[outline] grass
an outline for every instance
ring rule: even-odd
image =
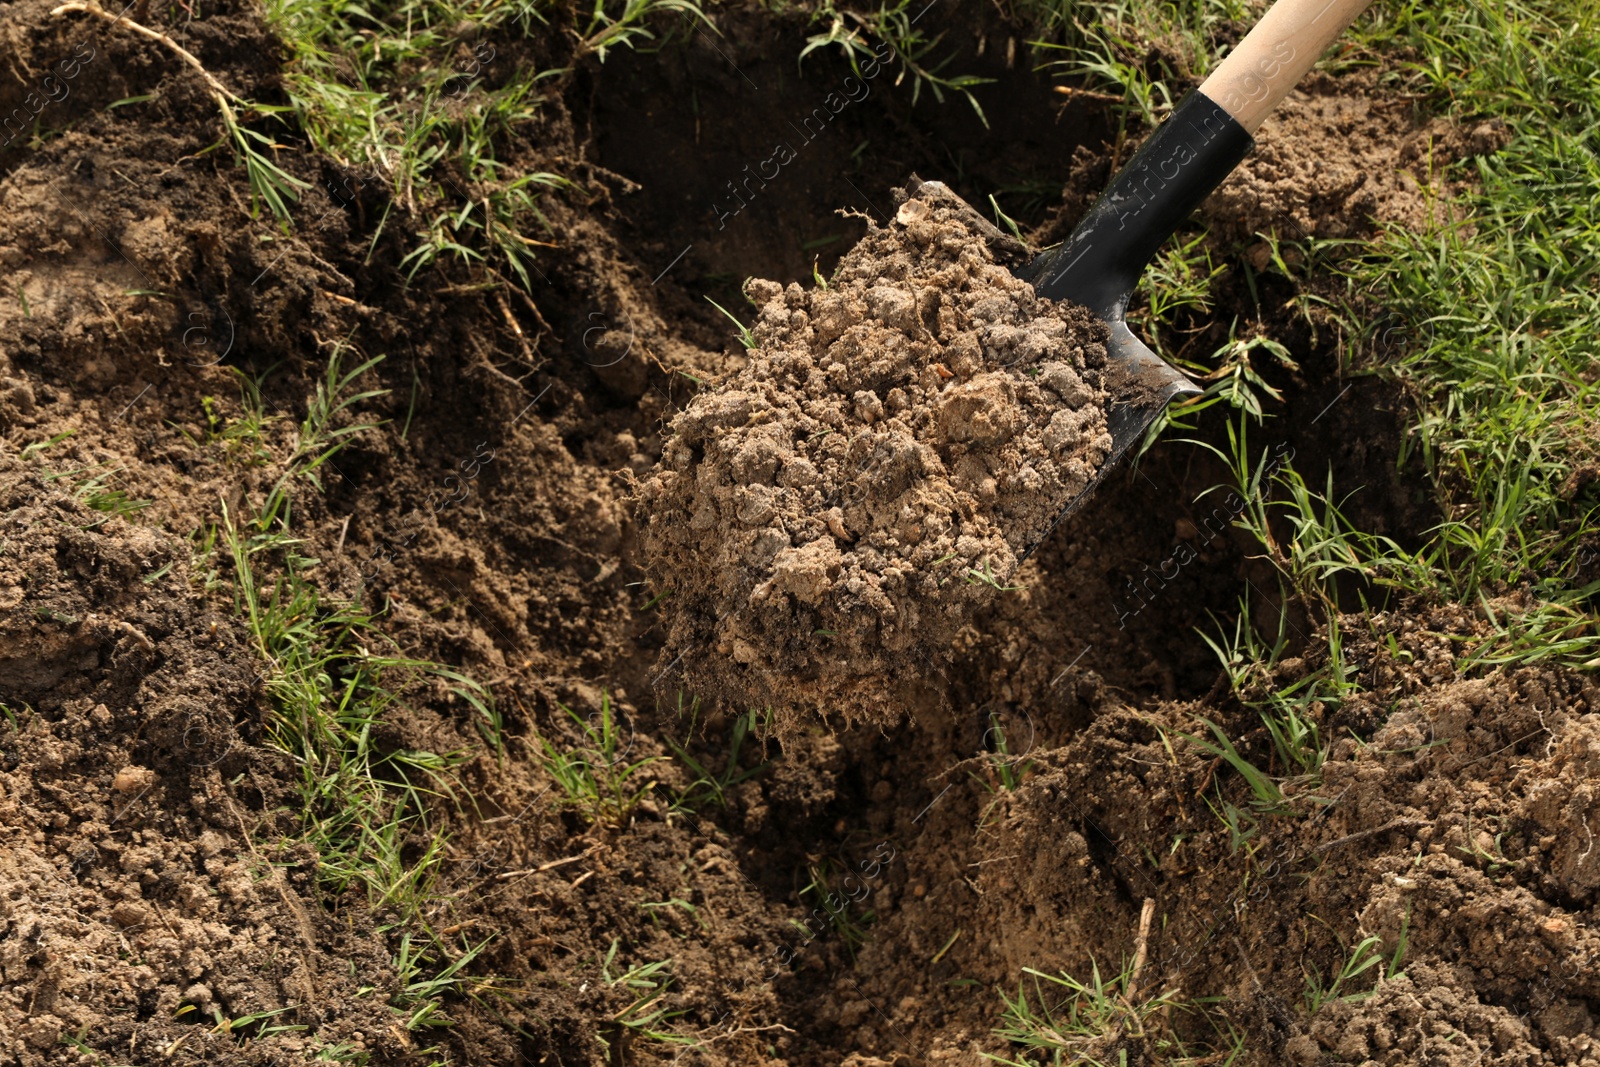
[[[986,753],[986,761],[990,774],[989,779],[971,774],[989,793],[1015,792],[1033,769],[1033,761],[1011,754],[1009,741],[998,716],[992,713],[989,717],[989,727],[986,733],[986,739],[992,738],[992,749]]]
[[[108,1062],[86,1040],[90,1028],[86,1025],[82,1027],[75,1033],[62,1032],[58,1037],[58,1044],[72,1048],[78,1056],[78,1062],[96,1067],[108,1067]],[[124,1067],[120,1064],[115,1067]]]
[[[402,266],[409,276],[448,263],[464,266],[480,280],[508,280],[531,290],[537,248],[552,244],[540,201],[547,193],[571,187],[565,175],[520,166],[517,158],[527,133],[543,121],[547,93],[555,89],[568,68],[534,69],[499,54],[489,41],[550,33],[541,0],[407,0],[377,9],[337,0],[267,0],[266,18],[286,43],[290,59],[283,79],[290,105],[311,146],[347,167],[352,176],[328,188],[335,202],[364,219],[371,190],[379,204],[368,246],[374,247],[396,213],[411,230]],[[595,0],[574,55],[594,54],[603,60],[610,48],[636,48],[655,38],[650,27],[674,12],[705,20],[698,6],[686,0]]]
[[[1410,913],[1408,909],[1394,950],[1386,958],[1382,952],[1383,939],[1375,935],[1364,937],[1351,951],[1337,973],[1325,978],[1313,963],[1305,972],[1305,990],[1303,996],[1308,1015],[1315,1016],[1324,1006],[1336,1000],[1357,1001],[1370,997],[1382,983],[1403,976],[1402,962],[1408,949]],[[1373,988],[1361,991],[1350,991],[1350,987],[1361,975],[1375,970],[1376,983]]]
[[[41,471],[41,478],[46,482],[65,482],[69,487],[73,498],[91,509],[104,513],[106,518],[90,523],[85,529],[92,529],[115,517],[121,517],[129,521],[136,513],[151,505],[150,501],[130,498],[125,490],[111,486],[112,478],[126,468],[121,467],[107,468],[96,465],[57,471]],[[20,449],[19,458],[28,460],[41,455],[75,435],[76,430],[66,430],[42,441],[33,442]]]
[[[991,798],[980,813],[978,821],[980,828],[991,825],[990,816],[1003,802],[1007,794],[1016,792],[1034,768],[1034,762],[1011,752],[1010,743],[998,715],[989,713],[989,726],[985,733],[985,743],[991,746],[983,758],[984,775],[969,771],[969,776],[981,785]]]
[[[679,25],[697,21],[706,28],[717,32],[699,4],[688,0],[624,0],[619,4],[608,5],[605,0],[595,0],[580,45],[580,54],[594,53],[603,63],[608,49],[623,46],[641,51],[659,50],[662,45],[647,50],[646,42],[657,42],[657,36],[648,26],[653,16],[672,13],[684,16]]]
[[[1477,606],[1481,626],[1473,632],[1451,635],[1461,649],[1455,668],[1460,673],[1502,666],[1548,662],[1588,668],[1599,650],[1587,601],[1596,590],[1593,584],[1542,600],[1537,585],[1515,585],[1502,577],[1464,587],[1453,578],[1451,530],[1458,536],[1479,528],[1457,520],[1435,528],[1448,534],[1409,551],[1389,538],[1360,532],[1335,505],[1332,471],[1322,491],[1312,490],[1292,463],[1269,464],[1265,454],[1253,459],[1247,442],[1250,413],[1242,411],[1228,427],[1228,451],[1195,441],[1220,456],[1233,472],[1233,490],[1244,503],[1233,520],[1277,571],[1279,598],[1298,603],[1318,626],[1313,646],[1301,652],[1317,666],[1285,682],[1274,681],[1274,670],[1291,645],[1286,612],[1279,611],[1276,633],[1263,636],[1251,622],[1250,595],[1241,596],[1238,617],[1215,636],[1202,634],[1223,666],[1232,694],[1259,714],[1272,739],[1279,775],[1317,778],[1330,743],[1317,722],[1359,690],[1356,673],[1344,656],[1341,613],[1357,608],[1365,612],[1371,598],[1457,599]],[[1254,782],[1251,791],[1265,800]]]
[[[402,929],[402,978],[435,963],[452,975],[460,964],[423,920],[423,909],[430,904],[446,841],[435,811],[442,804],[456,805],[456,771],[468,754],[387,747],[378,740],[392,715],[409,704],[406,693],[435,681],[482,709],[490,706],[487,693],[469,678],[444,665],[383,651],[394,646],[378,627],[378,616],[356,604],[328,602],[304,574],[316,563],[297,554],[295,541],[282,535],[248,535],[227,518],[223,536],[233,559],[237,605],[265,667],[266,688],[275,709],[264,738],[292,758],[299,797],[297,838],[317,850],[319,886],[334,901],[354,890],[369,908],[388,910],[393,917],[382,929]],[[439,1025],[437,997],[420,1004],[413,980],[407,978],[393,1003],[419,1025]],[[276,557],[271,580],[262,577],[266,557]]]
[[[261,383],[272,369],[257,377],[230,367],[238,382],[240,393],[240,415],[233,418],[226,416],[218,397],[202,396],[202,410],[206,419],[205,444],[220,442],[227,460],[233,465],[244,468],[264,466],[271,463],[274,457],[267,441],[267,434],[271,426],[281,420],[281,416],[267,412],[261,393]],[[198,446],[202,444],[180,428],[180,432]]]
[[[706,295],[705,299],[735,326],[738,332],[737,337],[742,347],[747,351],[756,347],[756,342],[752,329],[748,327],[735,315],[710,297]]]
[[[1449,174],[1470,189],[1427,224],[1389,227],[1374,242],[1286,240],[1265,233],[1270,271],[1300,281],[1312,267],[1345,282],[1347,298],[1336,302],[1303,290],[1294,299],[1311,323],[1338,331],[1347,367],[1400,377],[1421,403],[1401,462],[1418,459],[1432,475],[1440,519],[1424,543],[1400,560],[1383,545],[1356,545],[1355,559],[1381,570],[1393,589],[1471,604],[1489,617],[1489,636],[1462,642],[1461,669],[1471,671],[1543,661],[1587,670],[1600,666],[1600,635],[1591,622],[1597,585],[1574,582],[1579,539],[1595,528],[1600,492],[1565,492],[1574,471],[1593,460],[1596,387],[1591,341],[1600,323],[1600,167],[1592,132],[1600,122],[1600,13],[1574,0],[1524,0],[1481,10],[1444,9],[1412,0],[1377,3],[1320,65],[1333,73],[1376,68],[1386,92],[1411,97],[1424,112],[1451,115],[1467,127],[1502,117],[1515,134],[1506,148],[1454,164]],[[1037,41],[1049,69],[1118,98],[1123,124],[1153,125],[1172,107],[1179,82],[1202,78],[1221,51],[1222,31],[1250,22],[1265,5],[1244,0],[1190,0],[1157,6],[1114,0],[1083,4],[1027,0],[1018,9],[1041,27]],[[1189,226],[1165,248],[1144,278],[1134,318],[1155,349],[1207,380],[1206,398],[1180,410],[1188,425],[1214,403],[1264,419],[1279,398],[1262,373],[1262,361],[1293,370],[1282,345],[1235,322],[1224,345],[1206,354],[1189,352],[1213,306],[1212,284],[1224,271],[1238,271],[1253,289],[1256,270],[1241,257],[1219,264],[1202,227]],[[1405,334],[1408,351],[1384,365],[1360,367],[1362,341],[1377,329]]]
[[[1541,662],[1591,670],[1600,664],[1593,584],[1578,584],[1574,559],[1600,505],[1594,488],[1567,490],[1574,473],[1594,459],[1594,338],[1600,331],[1600,166],[1591,147],[1600,119],[1600,42],[1594,10],[1569,0],[1464,7],[1384,0],[1324,67],[1376,67],[1389,89],[1468,124],[1504,116],[1518,132],[1508,148],[1455,166],[1473,185],[1449,220],[1389,232],[1357,251],[1332,248],[1350,300],[1340,311],[1354,336],[1375,307],[1399,316],[1419,342],[1386,372],[1403,380],[1421,405],[1404,454],[1430,472],[1439,520],[1420,544],[1404,547],[1354,528],[1342,512],[1344,486],[1254,457],[1245,431],[1277,410],[1271,371],[1294,369],[1284,346],[1235,322],[1222,344],[1197,353],[1190,321],[1213,312],[1216,283],[1228,266],[1193,227],[1165,249],[1143,283],[1142,325],[1159,352],[1197,368],[1208,388],[1186,419],[1232,415],[1224,458],[1247,505],[1237,521],[1277,570],[1282,595],[1306,607],[1320,625],[1315,672],[1281,687],[1272,680],[1289,637],[1251,629],[1248,603],[1213,642],[1235,696],[1260,715],[1276,765],[1261,771],[1216,725],[1194,741],[1240,774],[1261,811],[1282,806],[1280,775],[1315,777],[1327,752],[1317,714],[1352,691],[1337,618],[1370,595],[1455,599],[1482,610],[1484,632],[1456,635],[1464,673]],[[371,731],[417,687],[437,683],[477,702],[484,695],[443,666],[403,658],[381,637],[381,612],[323,598],[292,527],[291,503],[349,440],[377,424],[355,422],[356,382],[375,360],[341,371],[336,352],[278,481],[261,507],[224,521],[240,608],[269,672],[273,738],[301,769],[302,821],[318,844],[331,892],[356,889],[411,916],[439,860],[430,812],[451,798],[460,754],[381,750]],[[539,204],[567,179],[515,170],[517,128],[537,121],[559,70],[479,77],[496,59],[474,49],[470,73],[450,61],[460,21],[547,33],[538,4],[405,2],[390,8],[269,0],[293,56],[286,87],[300,127],[315,146],[383,184],[387,201],[373,243],[396,211],[412,226],[406,262],[413,274],[451,262],[527,284],[545,228]],[[1261,7],[1241,0],[1187,0],[1163,5],[1029,0],[1052,69],[1118,96],[1125,126],[1159,120],[1173,104],[1177,82],[1205,74],[1221,30]],[[1007,1005],[1002,1036],[1025,1056],[1066,1061],[1114,1034],[1175,1043],[1165,1028],[1176,995],[1132,996],[1129,967],[1106,980],[1095,966],[1087,980],[1033,971]],[[541,739],[543,755],[569,802],[595,822],[623,823],[644,790],[606,697],[597,713],[581,720],[575,750]],[[921,37],[904,3],[861,14],[819,8],[825,27],[806,44],[856,57],[869,36],[893,42],[917,90],[971,92],[936,61],[940,40]],[[412,1028],[439,1024],[443,998],[478,988],[458,970],[482,945],[443,962],[443,944],[405,934],[396,961],[402,988],[392,1001]],[[579,55],[656,47],[661,15],[705,21],[691,4],[601,1],[575,23]],[[601,972],[629,1001],[613,1024],[660,1038],[670,960],[618,969],[614,941]],[[1366,975],[1398,976],[1405,932],[1392,956],[1367,937],[1331,976],[1307,972],[1306,1008],[1357,995]],[[277,141],[224,115],[259,201],[286,215],[298,187],[276,166]],[[212,429],[242,464],[268,463],[258,396],[244,419]],[[721,772],[691,763],[697,803],[722,803],[739,778],[740,733]],[[107,513],[126,513],[130,502],[103,483],[91,491]],[[828,899],[829,871],[811,868],[807,893]],[[1222,815],[1241,841],[1255,831],[1236,807]],[[1301,268],[1274,242],[1271,265],[1290,278]],[[1002,588],[990,572],[970,569],[963,578]],[[1193,1054],[1169,1043],[1168,1063]],[[1150,40],[1169,46],[1150,62]]]
[[[759,721],[759,712],[752,710],[735,719],[729,732],[728,753],[720,772],[712,770],[690,753],[686,744],[682,745],[668,738],[667,742],[677,759],[696,776],[694,780],[673,798],[672,809],[683,811],[699,811],[713,804],[722,809],[727,807],[730,793],[734,787],[757,776],[769,766],[769,762],[763,761],[750,768],[740,768],[740,757],[746,741],[756,729]],[[686,709],[681,691],[678,696],[678,713],[680,721],[686,713],[689,719],[688,730],[692,738],[699,709],[699,699],[693,698]]]
[[[1209,359],[1199,367],[1198,379],[1206,383],[1203,395],[1185,404],[1181,410],[1184,416],[1192,416],[1215,404],[1224,403],[1259,420],[1265,415],[1262,395],[1281,403],[1283,395],[1268,382],[1256,365],[1257,360],[1269,358],[1280,367],[1292,371],[1299,369],[1283,344],[1263,335],[1238,336],[1236,320],[1230,329],[1230,338],[1225,344],[1211,353]],[[1154,281],[1146,314],[1152,318],[1173,316],[1176,311],[1196,301],[1180,289],[1175,298],[1156,294],[1159,278]],[[1197,369],[1191,363],[1187,369]]]
[[[84,468],[43,476],[46,481],[70,481],[74,498],[93,510],[104,513],[106,518],[90,524],[88,528],[93,528],[117,516],[129,521],[136,513],[151,505],[150,501],[130,498],[125,490],[111,486],[111,479],[125,468],[118,467],[109,469]]]
[[[199,154],[204,155],[226,144],[231,145],[237,161],[245,167],[252,192],[252,216],[258,215],[260,204],[265,203],[276,220],[285,221],[290,215],[289,207],[310,184],[281,167],[274,155],[285,146],[247,124],[240,113],[281,120],[289,109],[279,106],[256,103],[237,97],[173,38],[162,31],[126,17],[126,10],[114,14],[91,0],[69,0],[53,11],[53,15],[84,14],[94,16],[161,44],[189,66],[204,82],[220,113],[225,131],[223,139]],[[111,108],[145,101],[152,97],[148,95],[125,98],[112,102]]]
[[[307,1030],[308,1026],[301,1024],[277,1024],[269,1021],[291,1009],[287,1007],[252,1013],[230,1018],[225,1015],[220,1007],[212,1006],[214,1024],[212,1033],[235,1038],[241,1045],[252,1039],[259,1039],[278,1033],[294,1032]]]
[[[1019,0],[1015,7],[1040,30],[1032,44],[1039,51],[1046,70],[1122,99],[1121,115],[1153,126],[1177,102],[1173,85],[1184,79],[1202,79],[1219,56],[1215,43],[1220,29],[1248,20],[1266,5],[1243,0],[1181,0],[1157,5],[1130,0]],[[1165,46],[1153,57],[1149,46],[1152,42]]]
[[[1183,324],[1192,319],[1209,319],[1214,305],[1213,291],[1216,281],[1227,272],[1228,266],[1214,255],[1205,228],[1198,228],[1192,233],[1186,232],[1183,238],[1164,247],[1147,268],[1138,286],[1142,300],[1128,315],[1129,326],[1159,355],[1170,362],[1185,362],[1189,339],[1184,337]],[[1204,366],[1201,373],[1209,373],[1212,367]],[[1192,401],[1187,407],[1190,412],[1196,409]]]
[[[357,390],[356,381],[383,361],[384,355],[372,357],[347,370],[343,358],[351,350],[344,341],[333,344],[324,373],[307,400],[307,413],[298,425],[289,455],[280,463],[280,474],[248,522],[255,532],[264,534],[275,530],[287,536],[292,520],[292,505],[296,482],[307,481],[320,493],[323,489],[321,470],[358,434],[378,428],[382,422],[352,422],[346,417],[366,401],[386,395],[386,389]],[[265,462],[263,455],[271,456],[264,442],[264,428],[278,417],[265,414],[262,406],[259,380],[241,385],[245,410],[234,441],[223,435],[225,445],[243,444],[243,450],[254,462]],[[241,448],[228,449],[237,459]]]
[[[372,249],[392,224],[408,229],[404,268],[410,277],[447,264],[466,269],[472,285],[511,281],[531,291],[538,249],[559,243],[540,206],[545,196],[573,187],[570,177],[526,165],[545,122],[558,119],[548,100],[563,91],[573,70],[589,56],[602,63],[619,50],[654,52],[693,34],[710,40],[719,32],[700,0],[594,0],[561,12],[548,0],[402,0],[374,7],[343,0],[265,0],[266,17],[286,45],[289,58],[283,82],[289,105],[280,109],[249,105],[263,118],[293,118],[310,147],[345,166],[351,176],[328,185],[334,201],[356,214]],[[910,79],[913,106],[925,91],[940,103],[954,93],[985,118],[972,89],[989,79],[948,70],[958,50],[918,17],[927,9],[922,0],[883,0],[877,7],[854,11],[825,0],[810,13],[815,27],[798,59],[820,49],[838,50],[861,75],[863,62],[879,63],[887,43],[899,85]],[[250,175],[253,192],[278,218],[285,218],[305,184],[279,163],[275,139],[240,121],[223,100],[229,142]],[[540,69],[496,50],[496,44],[566,35],[566,66]],[[359,194],[368,187],[383,192],[376,205]]]
[[[1445,174],[1468,190],[1425,224],[1386,227],[1374,241],[1285,241],[1267,234],[1269,269],[1299,283],[1311,268],[1344,284],[1344,299],[1302,291],[1294,297],[1307,322],[1336,330],[1345,367],[1401,379],[1419,406],[1400,459],[1421,464],[1431,475],[1440,521],[1409,551],[1354,529],[1340,516],[1332,475],[1319,493],[1294,471],[1276,472],[1249,525],[1298,596],[1321,603],[1323,619],[1379,586],[1402,596],[1458,601],[1477,609],[1485,632],[1456,635],[1461,673],[1540,662],[1587,670],[1600,667],[1600,628],[1593,624],[1598,583],[1577,581],[1582,538],[1595,532],[1600,490],[1570,490],[1574,472],[1594,461],[1596,375],[1591,341],[1600,328],[1600,161],[1592,134],[1600,119],[1600,12],[1571,0],[1524,0],[1481,10],[1447,10],[1407,0],[1376,4],[1321,65],[1335,72],[1377,68],[1386,92],[1411,97],[1423,112],[1451,115],[1468,127],[1502,117],[1514,134],[1505,148],[1456,163]],[[1059,70],[1121,97],[1123,121],[1147,124],[1163,117],[1178,77],[1202,77],[1216,53],[1217,31],[1232,21],[1249,20],[1260,5],[1200,0],[1151,7],[1118,1],[1081,5],[1039,0],[1022,6],[1043,25],[1047,55],[1061,55]],[[1235,322],[1224,345],[1202,357],[1189,354],[1195,325],[1203,325],[1218,268],[1198,227],[1188,227],[1165,248],[1145,278],[1141,327],[1158,349],[1207,380],[1206,398],[1179,410],[1180,425],[1197,425],[1199,413],[1214,404],[1261,422],[1280,400],[1262,372],[1263,363],[1294,369],[1283,346]],[[1401,355],[1376,364],[1362,346],[1376,330],[1401,333],[1407,343]],[[1254,285],[1254,268],[1237,259],[1224,264]],[[1143,62],[1150,41],[1161,42],[1170,58]]]
[[[1188,734],[1179,735],[1207,753],[1224,761],[1238,773],[1248,786],[1253,807],[1264,814],[1284,814],[1292,811],[1281,788],[1275,779],[1257,767],[1245,757],[1217,724],[1201,716],[1200,721],[1211,731],[1214,741]]]
[[[627,825],[634,809],[655,784],[653,779],[640,784],[635,775],[660,757],[649,756],[629,761],[635,735],[630,730],[626,739],[607,692],[602,694],[600,707],[585,718],[562,704],[558,706],[578,728],[581,738],[576,746],[560,745],[543,736],[539,736],[540,761],[560,790],[563,805],[579,812],[588,822],[620,828]]]
[[[22,448],[19,454],[22,459],[26,460],[50,450],[63,441],[75,436],[76,431],[69,429],[44,440],[30,443]]]
[[[251,535],[225,514],[222,535],[233,562],[236,608],[245,620],[256,651],[267,666],[266,687],[276,711],[266,730],[267,739],[295,760],[301,797],[300,816],[305,838],[319,850],[323,882],[336,893],[361,884],[374,907],[423,900],[442,840],[430,833],[428,813],[437,799],[453,799],[451,770],[465,760],[466,753],[385,748],[377,739],[380,726],[408,703],[405,691],[433,680],[483,700],[482,691],[466,677],[443,665],[398,655],[378,624],[380,615],[355,602],[330,602],[305,576],[318,562],[298,554],[299,541],[281,534]],[[413,832],[430,835],[420,854],[415,853]]]
[[[448,1025],[441,1006],[446,994],[484,995],[495,987],[492,979],[463,977],[461,971],[482,952],[483,944],[453,948],[426,921],[446,841],[437,812],[441,806],[459,806],[457,769],[470,755],[464,751],[427,751],[383,741],[396,714],[427,698],[468,705],[491,748],[500,749],[500,719],[488,692],[472,679],[447,665],[403,655],[381,628],[383,612],[325,595],[312,578],[320,562],[305,555],[291,524],[294,498],[307,486],[320,490],[319,472],[354,436],[378,425],[359,421],[354,409],[383,392],[355,384],[378,360],[373,358],[344,371],[337,346],[323,378],[316,383],[277,480],[239,515],[223,505],[221,522],[206,540],[209,551],[225,548],[231,568],[233,598],[260,663],[272,711],[264,726],[264,740],[290,757],[297,794],[298,838],[316,850],[318,884],[333,909],[351,896],[385,917],[383,931],[402,929],[395,964],[401,982],[390,1002],[411,1030]],[[251,426],[267,422],[256,383],[244,388]],[[267,445],[254,437],[250,455]],[[226,450],[230,442],[219,434],[214,442]]]
[[[265,204],[276,220],[287,220],[291,214],[289,205],[297,200],[303,191],[312,188],[311,184],[283,169],[271,154],[283,147],[275,139],[245,125],[234,108],[225,97],[218,95],[216,99],[220,109],[228,139],[238,161],[245,167],[252,192],[252,212],[258,212],[260,204]],[[252,103],[249,109],[281,119],[285,109]]]
[[[1467,858],[1491,876],[1503,869],[1514,865],[1505,857],[1503,849],[1504,831],[1495,833],[1492,838],[1492,850],[1484,847],[1478,842],[1472,828],[1472,819],[1468,817],[1466,829],[1467,846],[1454,845],[1452,850]]]
[[[991,562],[985,557],[977,567],[969,566],[962,569],[959,573],[966,584],[987,586],[997,592],[1011,592],[1023,590],[1025,587],[1019,584],[1013,585],[1003,584],[1000,578],[994,573]]]
[[[832,0],[822,0],[812,15],[812,22],[827,27],[809,36],[798,57],[801,64],[809,53],[823,49],[837,50],[860,76],[864,64],[874,63],[884,54],[869,43],[874,39],[893,47],[893,61],[902,67],[893,84],[900,85],[908,76],[912,83],[912,107],[916,105],[924,89],[941,105],[947,92],[956,94],[968,103],[986,127],[989,122],[971,89],[994,79],[946,72],[956,55],[956,48],[942,49],[945,31],[928,37],[927,28],[916,25],[928,7],[926,0],[897,0],[892,4],[882,1],[875,10],[853,10],[836,5]]]
[[[837,934],[850,959],[854,960],[857,951],[870,940],[867,929],[877,918],[871,909],[856,911],[852,906],[858,899],[846,890],[845,883],[856,880],[848,867],[824,858],[808,863],[805,868],[806,884],[798,891],[802,903],[813,905],[811,918],[805,921],[794,920],[794,924],[809,937],[815,937],[823,929],[830,928]]]
[[[1241,808],[1221,796],[1220,792],[1215,802],[1209,796],[1204,797],[1207,806],[1228,831],[1230,856],[1237,855],[1243,850],[1249,856],[1253,856],[1259,846],[1250,844],[1258,835],[1261,825],[1257,810]]]
[[[446,996],[480,998],[496,990],[496,980],[465,976],[462,972],[478,958],[491,941],[487,939],[475,945],[466,945],[441,967],[435,957],[435,945],[425,940],[420,946],[410,933],[401,934],[399,947],[393,962],[399,981],[399,991],[391,1000],[390,1005],[402,1013],[406,1030],[411,1032],[454,1025],[442,1009]]]
[[[1215,638],[1201,633],[1222,664],[1234,696],[1247,707],[1256,711],[1271,737],[1280,773],[1316,780],[1328,755],[1329,740],[1322,732],[1320,721],[1358,688],[1353,670],[1345,661],[1342,636],[1337,616],[1325,621],[1326,663],[1283,684],[1272,676],[1287,647],[1286,617],[1280,614],[1278,634],[1269,648],[1247,621],[1250,616],[1249,597],[1242,597],[1231,637],[1224,633]]]
[[[671,958],[619,970],[616,960],[621,941],[614,938],[601,964],[602,979],[606,985],[624,994],[629,1002],[608,1019],[600,1034],[600,1043],[609,1053],[619,1042],[625,1029],[636,1040],[649,1040],[668,1044],[695,1045],[697,1039],[664,1028],[672,1020],[685,1014],[683,1010],[672,1010],[661,1003],[668,995],[674,981]],[[621,1062],[620,1057],[609,1057],[611,1062]]]
[[[1186,1001],[1171,989],[1152,996],[1140,996],[1135,989],[1135,964],[1130,960],[1107,979],[1091,960],[1091,975],[1084,981],[1063,972],[1049,974],[1029,967],[1023,970],[1031,981],[1020,981],[1015,998],[1000,992],[1005,1006],[1003,1021],[994,1033],[1023,1055],[1015,1060],[984,1053],[984,1058],[1013,1067],[1032,1067],[1040,1063],[1110,1067],[1127,1062],[1129,1046],[1142,1047],[1147,1060],[1171,1065],[1234,1064],[1242,1054],[1244,1035],[1209,1010],[1208,1001]],[[1180,1037],[1174,1021],[1190,1015],[1208,1024],[1212,1032],[1204,1042]]]
[[[641,902],[639,905],[654,926],[660,927],[661,923],[660,916],[668,913],[666,909],[680,909],[697,923],[702,930],[710,928],[694,904],[682,898],[676,897],[666,900]]]

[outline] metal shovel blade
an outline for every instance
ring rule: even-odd
[[[1085,305],[1105,322],[1110,331],[1104,384],[1110,396],[1106,415],[1113,446],[1088,487],[1064,504],[1051,526],[1025,547],[1019,559],[1029,555],[1056,524],[1082,507],[1099,484],[1131,453],[1172,400],[1202,392],[1185,375],[1159,358],[1129,330],[1125,317],[1127,304],[1147,263],[1197,206],[1237,165],[1255,144],[1249,133],[1218,105],[1197,91],[1189,93],[1117,174],[1065,243],[1012,270],[1033,285],[1040,296]]]

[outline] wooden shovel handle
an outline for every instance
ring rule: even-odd
[[[1222,61],[1200,87],[1200,92],[1220,106],[1251,134],[1310,69],[1326,49],[1368,7],[1372,0],[1278,0],[1239,44]]]

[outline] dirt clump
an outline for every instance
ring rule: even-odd
[[[994,980],[1007,982],[1024,967],[1086,973],[1094,963],[1131,957],[1142,897],[1156,901],[1158,921],[1148,944],[1150,974],[1191,996],[1227,996],[1266,1063],[1593,1063],[1596,936],[1586,920],[1600,863],[1585,848],[1595,806],[1591,788],[1597,733],[1593,684],[1572,673],[1524,667],[1482,678],[1428,682],[1448,652],[1448,640],[1396,615],[1368,615],[1376,635],[1361,634],[1345,650],[1367,665],[1361,680],[1372,688],[1323,711],[1329,731],[1371,731],[1367,744],[1347,735],[1333,744],[1315,785],[1286,790],[1282,810],[1246,819],[1249,853],[1214,811],[1250,808],[1247,783],[1190,742],[1197,724],[1214,721],[1249,741],[1240,749],[1259,766],[1272,765],[1266,730],[1249,731],[1252,710],[1203,700],[1139,710],[1111,705],[1065,747],[1034,754],[1035,772],[997,807],[997,830],[978,846],[985,855],[973,917],[951,916],[949,925],[1030,932],[1002,941]],[[1473,633],[1473,621],[1457,607],[1419,611],[1438,630]],[[1226,861],[1237,853],[1251,858],[1249,879]],[[1386,698],[1402,705],[1384,721],[1380,712]]]
[[[676,663],[694,690],[784,709],[836,710],[848,720],[890,720],[892,690],[884,683],[940,661],[966,618],[996,593],[1069,502],[1090,485],[1112,446],[1105,418],[1105,327],[1082,308],[1041,298],[1007,268],[1027,253],[939,183],[915,184],[898,194],[899,208],[888,227],[870,226],[867,236],[841,260],[833,282],[812,289],[753,279],[745,290],[759,310],[749,362],[738,374],[696,397],[673,421],[660,466],[637,490],[645,551],[675,606],[661,662]]]

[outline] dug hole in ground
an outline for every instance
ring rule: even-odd
[[[1230,490],[1229,433],[1248,426],[1250,462],[1331,487],[1352,527],[1413,545],[1441,520],[1426,467],[1406,441],[1421,399],[1394,374],[1420,333],[1348,288],[1343,266],[1384,228],[1441,226],[1508,130],[1444,117],[1393,91],[1383,60],[1316,73],[1259,132],[1257,149],[1178,238],[1204,275],[1205,300],[1139,311],[1170,353],[1194,360],[1255,337],[1265,421],[1219,402],[1171,429],[1003,580],[959,582],[961,615],[927,656],[784,631],[785,667],[824,680],[802,694],[696,636],[717,626],[727,562],[674,589],[646,566],[653,492],[698,401],[777,349],[747,351],[718,305],[775,346],[784,321],[755,307],[810,308],[849,285],[850,248],[895,232],[893,192],[915,172],[987,210],[992,193],[1035,245],[1061,239],[1147,128],[1117,94],[1036,66],[1028,42],[1062,28],[1033,12],[950,1],[917,23],[925,51],[896,52],[873,13],[745,5],[600,16],[565,6],[401,6],[312,30],[285,7],[137,5],[123,19],[23,0],[0,7],[10,77],[1,80],[0,251],[0,1060],[22,1064],[779,1064],[1184,1063],[1593,1064],[1600,727],[1586,674],[1540,662],[1463,669],[1461,657],[1524,592],[1466,605],[1360,585],[1297,585],[1248,524],[1264,496]],[[385,149],[331,133],[329,84],[387,94],[367,114]],[[758,483],[796,451],[838,463],[818,428],[726,458]],[[1177,44],[1139,39],[1124,58],[1181,91],[1198,81]],[[828,42],[833,19],[894,58],[869,66]],[[851,541],[845,503],[789,515]],[[402,173],[401,126],[441,151]],[[932,93],[928,63],[989,80]],[[1244,11],[1208,29],[1217,46],[1243,33]],[[770,595],[808,596],[800,574]]]

